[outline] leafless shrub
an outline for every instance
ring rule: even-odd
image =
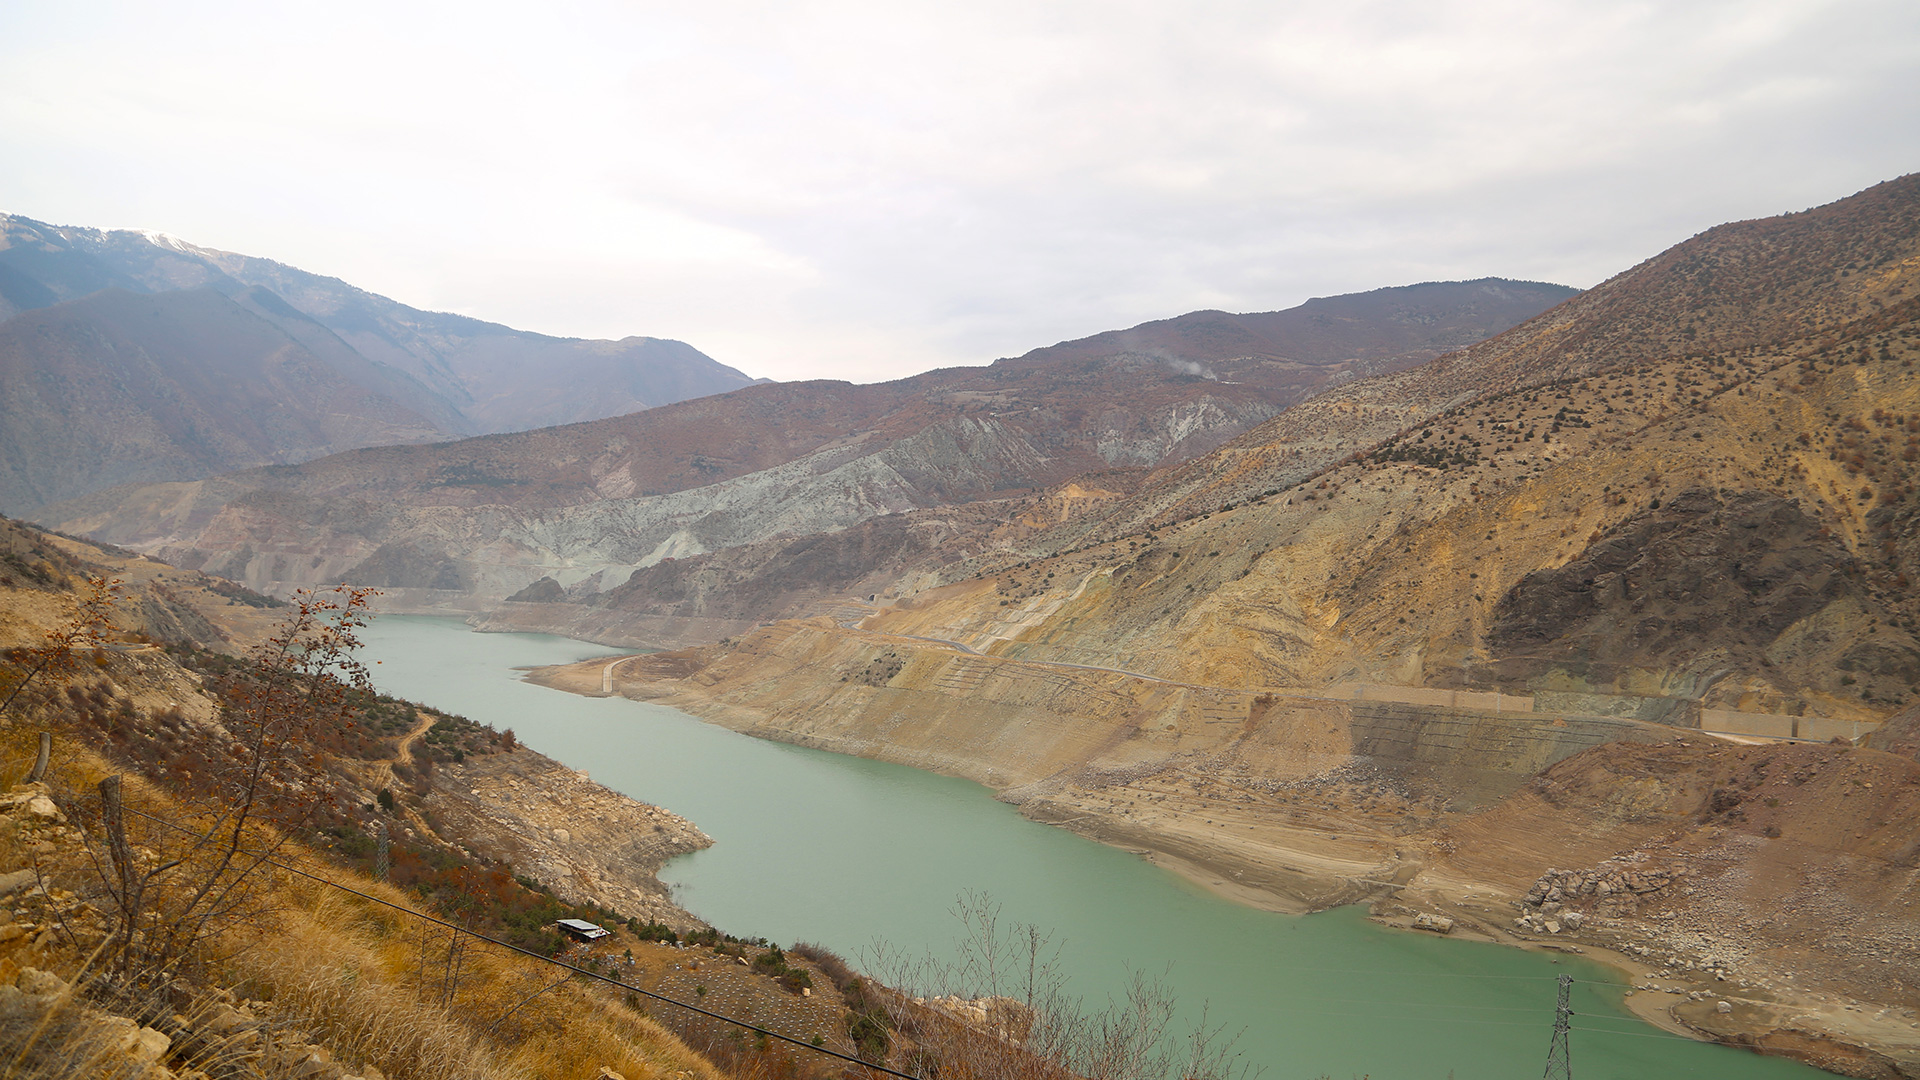
[[[219,718],[227,740],[214,762],[214,797],[189,819],[175,824],[155,822],[123,807],[121,776],[108,776],[98,784],[98,804],[76,794],[64,800],[81,829],[98,875],[98,888],[116,918],[111,968],[128,991],[166,984],[193,955],[195,945],[228,925],[257,915],[255,874],[285,842],[285,833],[261,827],[260,816],[269,798],[278,802],[276,817],[289,821],[289,804],[302,799],[302,776],[310,772],[316,727],[344,722],[352,689],[369,689],[367,671],[352,657],[373,590],[342,588],[325,593],[300,592],[280,630],[250,653],[251,662]]]
[[[902,1049],[948,1073],[988,1080],[1167,1080],[1241,1080],[1252,1072],[1221,1027],[1208,1025],[1203,1008],[1199,1023],[1181,1035],[1176,1028],[1177,1001],[1163,973],[1134,972],[1121,997],[1096,1010],[1069,992],[1053,936],[1031,924],[1004,922],[1000,906],[983,893],[959,896],[952,910],[963,929],[956,958],[948,962],[929,955],[911,956],[880,943],[866,957],[867,969],[898,994],[876,994],[891,1027],[913,1045]]]
[[[859,976],[849,964],[837,954],[817,944],[802,942],[793,945],[787,952],[812,964],[828,977],[837,989],[844,991]]]
[[[11,651],[0,665],[0,715],[4,715],[30,686],[69,675],[78,669],[80,652],[96,650],[106,641],[111,629],[111,617],[123,584],[119,579],[88,578],[86,588],[73,598],[74,610],[68,621],[47,632],[41,644],[31,648]]]

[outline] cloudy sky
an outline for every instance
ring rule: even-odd
[[[404,301],[562,335],[678,337],[755,376],[875,379],[1020,353],[1035,346],[1198,308],[1272,310],[1324,295],[1416,281],[1501,275],[1588,286],[1717,222],[1807,208],[1920,167],[1920,5],[1908,0],[1217,2],[735,2],[482,4],[0,2],[0,209],[62,224],[146,228],[327,273]]]

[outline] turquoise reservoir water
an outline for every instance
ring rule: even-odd
[[[974,783],[903,767],[748,738],[657,705],[573,696],[521,682],[516,667],[572,662],[612,650],[551,636],[475,634],[454,620],[385,616],[368,631],[365,654],[383,690],[515,730],[524,742],[613,788],[688,816],[716,840],[713,848],[673,861],[662,874],[681,904],[730,933],[823,943],[858,963],[876,942],[950,952],[957,928],[948,911],[962,891],[984,891],[1003,906],[1004,917],[1054,930],[1075,993],[1102,1002],[1136,971],[1169,972],[1184,1009],[1244,1032],[1239,1045],[1269,1080],[1370,1077],[1374,1080],[1520,1080],[1541,1075],[1551,1032],[1557,975],[1576,975],[1573,1060],[1578,1077],[1617,1080],[1826,1077],[1805,1066],[1666,1036],[1624,1012],[1611,970],[1572,957],[1559,962],[1511,948],[1380,929],[1353,908],[1298,918],[1256,911],[1223,901],[1129,854],[1027,820]]]

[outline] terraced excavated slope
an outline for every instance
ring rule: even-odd
[[[933,768],[990,783],[1029,814],[1146,853],[1246,900],[1295,910],[1372,897],[1383,915],[1441,912],[1496,940],[1605,949],[1659,989],[1636,999],[1649,1016],[1675,1029],[1746,1041],[1860,1076],[1920,1075],[1920,922],[1914,913],[1914,760],[1850,742],[1920,693],[1914,560],[1920,557],[1920,304],[1920,177],[1906,177],[1813,212],[1713,229],[1510,333],[1421,369],[1344,386],[1140,487],[945,571],[951,582],[879,607],[775,625],[716,646],[637,659],[616,667],[612,692],[659,699],[753,734]],[[602,665],[549,680],[600,693]]]
[[[1186,370],[1195,361],[1118,344],[1101,355],[944,370],[873,387],[823,382],[758,386],[610,420],[443,445],[358,451],[291,468],[260,469],[201,482],[124,488],[47,509],[44,520],[276,592],[304,584],[345,581],[397,590],[402,606],[489,606],[547,576],[581,596],[601,592],[662,561],[769,541],[831,533],[889,513],[1004,498],[1099,469],[1164,465],[1201,453],[1361,368],[1390,370],[1423,360],[1444,343],[1496,331],[1565,297],[1564,287],[1491,281],[1421,285],[1340,299],[1338,321],[1306,320],[1311,344],[1304,359],[1278,358],[1286,327],[1270,327],[1235,344],[1259,350],[1234,360],[1246,379],[1230,383]],[[1344,336],[1355,341],[1346,351],[1331,347]]]

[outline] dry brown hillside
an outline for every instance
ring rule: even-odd
[[[1704,387],[1725,364],[1742,356],[1814,353],[1911,320],[1915,309],[1914,259],[1920,256],[1920,174],[1913,174],[1803,213],[1717,226],[1597,286],[1569,302],[1492,338],[1409,372],[1368,379],[1326,394],[1242,435],[1219,453],[1164,472],[1143,497],[1103,520],[1094,535],[1106,535],[1277,491],[1460,404],[1600,372],[1691,359],[1700,369],[1685,376]]]
[[[631,1078],[726,1074],[616,994],[584,985],[562,988],[538,959],[459,935],[422,917],[459,912],[461,925],[546,953],[555,912],[614,923],[603,898],[690,929],[700,925],[653,894],[620,896],[618,872],[594,866],[597,895],[572,906],[554,897],[579,891],[565,871],[573,853],[556,844],[523,867],[555,882],[552,891],[513,874],[510,846],[486,844],[488,830],[512,829],[585,798],[605,827],[639,837],[650,820],[671,821],[655,860],[629,859],[646,884],[649,864],[706,842],[690,825],[585,784],[573,773],[463,719],[345,689],[339,714],[316,704],[329,695],[301,695],[302,710],[259,721],[269,679],[260,664],[179,641],[152,643],[183,626],[196,626],[229,644],[203,612],[251,594],[193,589],[198,575],[166,569],[142,574],[144,561],[0,520],[0,787],[0,1044],[12,1076],[322,1078],[587,1076],[604,1067]],[[386,810],[392,850],[370,877],[372,843],[354,843]],[[510,795],[473,781],[456,763],[520,773]],[[466,781],[463,804],[433,798],[436,761]],[[117,591],[89,584],[113,569],[135,570]],[[106,612],[105,623],[76,622],[85,604]],[[277,726],[265,743],[251,734],[264,722]],[[36,767],[42,731],[53,752]],[[582,839],[615,848],[606,834]]]
[[[667,859],[712,843],[689,821],[610,790],[490,727],[362,687],[327,626],[350,633],[363,610],[351,592],[278,603],[205,576],[0,519],[0,900],[0,1054],[9,1076],[258,1080],[592,1077],[638,1080],[817,1080],[870,1072],[850,1055],[913,1075],[1063,1078],[1099,1051],[1094,1035],[1128,1019],[1082,1016],[1075,1002],[920,1001],[863,978],[826,949],[725,935],[673,904],[653,874]],[[611,932],[589,943],[566,939],[557,918],[589,919]],[[211,632],[222,653],[168,635],[190,618]],[[52,738],[44,775],[24,783],[44,731]],[[1013,1045],[1009,1015],[1037,1046]]]
[[[1202,515],[1263,500],[1269,510],[1241,513],[1220,541],[1241,564],[1311,519],[1285,511],[1289,500],[1325,506],[1323,479],[1337,492],[1360,493],[1342,468],[1357,454],[1390,471],[1372,477],[1374,498],[1314,526],[1343,559],[1317,572],[1342,594],[1369,593],[1388,558],[1378,539],[1383,514],[1399,529],[1421,519],[1446,532],[1432,500],[1463,476],[1469,499],[1484,502],[1565,465],[1667,431],[1701,444],[1713,433],[1684,423],[1688,412],[1730,416],[1761,374],[1803,354],[1821,361],[1787,376],[1800,400],[1780,428],[1791,442],[1804,429],[1810,443],[1759,453],[1725,485],[1736,493],[1770,470],[1774,482],[1800,449],[1833,453],[1846,475],[1888,488],[1874,505],[1877,548],[1889,539],[1908,552],[1911,513],[1893,496],[1913,432],[1871,419],[1875,407],[1908,416],[1897,382],[1910,370],[1895,363],[1885,384],[1859,399],[1813,404],[1839,360],[1868,362],[1901,352],[1910,335],[1917,182],[1908,177],[1804,214],[1719,226],[1504,334],[1417,369],[1352,382],[1292,408],[1207,455],[1145,475],[1097,474],[1073,478],[1043,494],[977,504],[969,514],[913,512],[825,538],[780,541],[656,566],[608,593],[551,585],[493,613],[491,626],[575,626],[610,641],[685,643],[735,634],[753,621],[830,610],[832,599],[921,593],[935,583],[999,577],[985,620],[1006,614],[1031,630],[1034,613],[1011,602],[1046,593],[1044,573],[1078,583],[1072,559],[1030,575],[1036,561],[1118,542],[1123,553],[1165,546],[1169,530]],[[1553,498],[1598,510],[1619,506],[1656,471],[1669,494],[1688,486],[1657,464],[1626,477],[1593,479],[1591,494],[1563,490]],[[1186,610],[1181,597],[1157,597],[1129,589],[1103,632],[1121,633],[1151,612]],[[1264,678],[1290,683],[1340,677],[1268,650]],[[1059,640],[1051,648],[1084,647],[1108,659],[1134,644]],[[1162,336],[1206,333],[1205,323],[1143,326]],[[1422,504],[1413,519],[1381,487],[1395,487]],[[1176,587],[1211,592],[1216,576],[1178,578]],[[1541,650],[1517,645],[1513,623],[1504,633],[1501,656]],[[1109,335],[1036,353],[1054,358],[1114,337]],[[1625,517],[1594,512],[1579,537]],[[1531,678],[1510,661],[1486,678]],[[1688,445],[1679,458],[1717,456],[1709,445]],[[1743,453],[1756,448],[1756,433],[1733,436]],[[1617,661],[1607,645],[1587,665]],[[1835,554],[1815,544],[1808,559]]]
[[[1636,1008],[1670,1029],[1748,1043],[1858,1076],[1920,1075],[1920,934],[1909,904],[1918,775],[1910,758],[1857,747],[1878,722],[1920,698],[1920,322],[1920,177],[1906,177],[1812,212],[1714,229],[1511,332],[1417,370],[1366,380],[1315,398],[1215,451],[1023,534],[998,523],[989,549],[937,571],[948,583],[620,666],[614,692],[666,701],[745,732],[970,776],[1031,815],[1143,853],[1230,896],[1294,911],[1369,898],[1383,919],[1442,914],[1494,940],[1606,950],[1636,976]],[[598,670],[546,676],[599,693]],[[1886,745],[1908,746],[1911,720],[1889,725]]]
[[[869,626],[961,641],[997,654],[1110,666],[1228,686],[1315,686],[1354,681],[1672,696],[1766,711],[1877,715],[1912,694],[1920,669],[1912,628],[1920,465],[1920,330],[1904,292],[1920,271],[1920,179],[1906,178],[1814,212],[1713,230],[1526,325],[1433,366],[1315,400],[1212,454],[1149,480],[1139,496],[1109,502],[983,565],[991,572],[917,597]],[[1412,377],[1451,384],[1472,367],[1490,384],[1471,399],[1421,417],[1425,407],[1365,405],[1405,390]],[[1308,476],[1276,490],[1268,482],[1286,459]],[[1805,310],[1758,299],[1773,282]],[[1685,328],[1712,341],[1740,347],[1695,352]],[[1717,291],[1702,293],[1703,266],[1717,266]],[[1752,345],[1766,325],[1793,337]],[[1666,334],[1654,299],[1670,295]],[[1368,425],[1390,432],[1368,443]]]

